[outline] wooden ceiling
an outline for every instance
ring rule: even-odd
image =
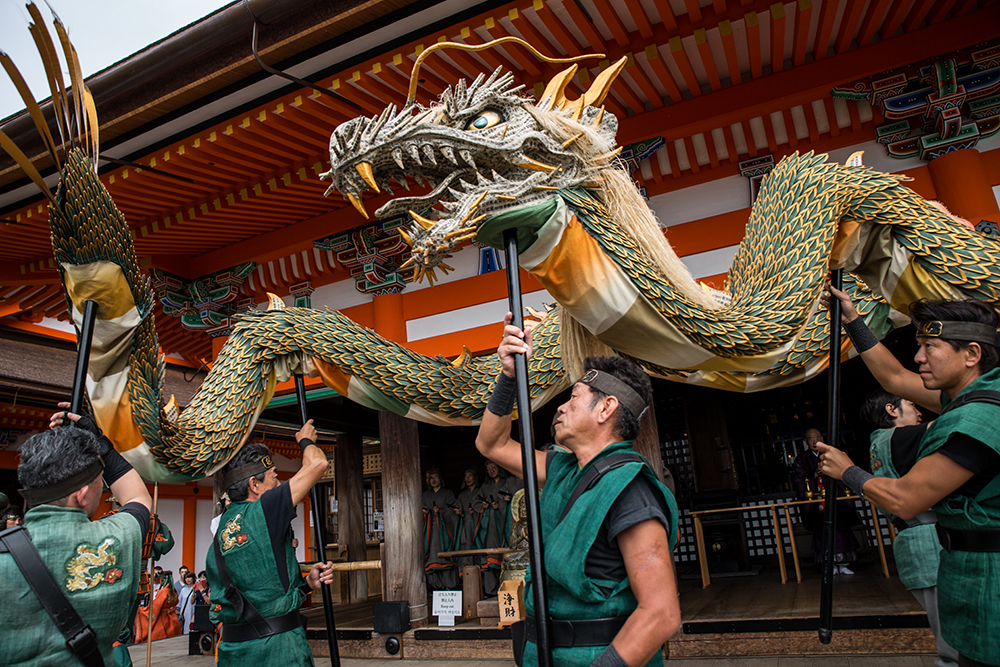
[[[260,268],[249,294],[311,278],[316,286],[345,278],[347,273],[311,246],[313,240],[363,224],[364,220],[339,194],[326,198],[318,175],[328,167],[327,144],[332,129],[360,113],[376,115],[389,103],[404,104],[412,61],[427,44],[444,40],[478,43],[514,34],[555,57],[601,52],[607,56],[580,72],[570,88],[577,94],[610,62],[628,55],[628,63],[605,103],[620,118],[619,141],[622,145],[662,136],[667,143],[635,174],[650,196],[739,173],[737,162],[762,154],[773,154],[775,160],[792,151],[826,151],[871,140],[882,117],[867,104],[832,99],[832,87],[945,55],[998,37],[1000,9],[995,0],[799,0],[787,3],[753,0],[517,0],[432,32],[416,30],[406,43],[319,79],[317,85],[334,90],[337,96],[305,88],[262,99],[254,108],[220,119],[210,127],[175,136],[168,145],[129,157],[139,167],[106,168],[101,177],[134,231],[136,250],[146,264],[191,280],[247,261],[280,263],[281,271]],[[0,254],[0,315],[66,317],[65,303],[51,257],[46,211],[40,196],[6,212]],[[519,46],[508,46],[476,53],[449,51],[429,57],[420,73],[419,101],[429,103],[451,82],[501,67],[514,73],[516,81],[535,93],[559,68],[540,62]],[[156,315],[162,347],[200,360],[211,353],[207,335],[187,330],[158,307]],[[385,202],[385,196],[371,195],[369,212]]]

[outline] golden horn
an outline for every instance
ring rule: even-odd
[[[407,268],[415,263],[416,259],[413,255],[408,260],[401,265],[400,264],[399,270],[402,270]]]
[[[570,67],[558,73],[550,80],[539,99],[545,105],[538,107],[543,110],[551,110],[554,108],[560,108],[567,100],[565,93],[566,88],[578,70],[578,66],[574,64]]]
[[[377,193],[379,193],[380,189],[375,180],[373,174],[372,164],[368,162],[361,162],[356,165],[357,171],[367,185]]]
[[[558,167],[546,164],[535,160],[525,155],[526,163],[514,163],[516,165],[530,170],[548,172],[556,171]]]
[[[415,61],[411,72],[407,102],[411,102],[415,99],[417,86],[419,81],[417,75],[424,59],[432,52],[446,48],[453,48],[466,51],[479,51],[506,43],[516,43],[522,45],[543,61],[554,64],[571,63],[592,58],[603,58],[605,54],[594,54],[584,55],[568,58],[551,58],[542,54],[522,39],[511,36],[507,36],[483,44],[473,45],[456,42],[439,42],[434,44],[422,51]]]
[[[413,244],[412,239],[406,231],[401,228],[398,231],[401,236],[406,244],[412,246]]]
[[[430,229],[435,225],[434,221],[428,219],[416,213],[412,210],[410,210],[409,213],[415,221],[422,227],[426,230]]]
[[[286,307],[282,299],[278,296],[270,292],[266,292],[269,300],[267,311],[283,311]]]
[[[347,193],[346,196],[352,205],[363,215],[365,219],[369,219],[369,216],[367,212],[361,199],[357,196],[352,193]]]
[[[581,138],[585,134],[583,132],[579,132],[564,142],[561,147],[565,149],[571,145],[576,141]]]

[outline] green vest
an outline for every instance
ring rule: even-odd
[[[1000,552],[984,553],[960,551],[941,552],[938,579],[938,606],[943,638],[967,657],[989,664],[1000,664]],[[928,429],[921,443],[919,458],[930,455],[944,445],[952,434],[959,433],[972,437],[1000,453],[1000,408],[986,403],[969,403],[939,417]],[[975,498],[953,494],[933,506],[941,526],[959,530],[1000,529],[1000,476],[996,476]],[[1000,369],[995,369],[972,381],[959,395],[978,390],[1000,390]],[[952,401],[942,394],[942,409]]]
[[[24,520],[33,543],[80,617],[94,629],[104,663],[112,664],[112,645],[118,638],[138,589],[142,535],[137,521],[130,515],[121,513],[92,523],[83,510],[42,504],[28,511]],[[4,598],[0,608],[0,626],[10,629],[4,633],[2,663],[9,666],[32,665],[71,665],[80,663],[65,644],[65,640],[30,588],[10,554],[4,553],[0,555],[0,579],[3,583]]]
[[[285,542],[285,549],[289,588],[285,592],[279,578],[266,521],[260,502],[237,501],[229,504],[220,519],[216,536],[230,576],[237,587],[252,603],[264,618],[279,616],[297,609],[303,601],[302,578],[289,537]],[[218,647],[220,664],[266,665],[274,662],[279,656],[282,667],[314,664],[304,630],[297,628],[283,633],[244,642],[221,642]],[[227,598],[216,567],[215,548],[210,546],[206,561],[206,571],[212,593],[211,618],[213,623],[244,623],[245,619],[237,620],[237,613],[231,601]]]
[[[899,533],[893,543],[896,566],[900,579],[909,590],[936,586],[941,547],[933,524],[925,524],[907,528]],[[893,465],[891,453],[891,440],[894,428],[876,430],[871,435],[871,470],[876,477],[884,477],[898,479],[900,475]],[[890,513],[880,509],[892,522],[896,517]]]
[[[585,574],[586,558],[613,503],[630,482],[641,474],[645,475],[663,495],[668,511],[670,527],[667,533],[671,548],[675,546],[678,521],[676,502],[668,489],[658,481],[649,466],[641,463],[629,463],[605,473],[593,488],[581,495],[563,521],[558,522],[565,506],[580,480],[596,461],[616,452],[634,452],[631,440],[609,445],[583,468],[579,468],[575,455],[557,451],[548,467],[545,486],[540,496],[542,533],[545,552],[546,592],[550,618],[560,620],[587,620],[629,615],[638,606],[627,577],[620,582],[590,579]],[[561,667],[588,667],[607,647],[553,648],[553,662]],[[532,573],[529,566],[524,597],[527,613],[533,616]],[[537,666],[537,647],[529,641],[524,650],[524,666],[531,667]],[[662,655],[655,655],[647,665],[662,664]],[[599,586],[610,589],[611,593],[606,598]]]

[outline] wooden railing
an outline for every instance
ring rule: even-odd
[[[789,507],[794,506],[823,503],[823,499],[781,502],[758,505],[695,511],[689,513],[694,522],[696,543],[703,588],[710,586],[710,579],[701,517],[707,515],[738,512],[742,513],[751,511],[770,510],[775,543],[775,548],[778,558],[782,584],[787,583],[787,573],[783,540],[783,530],[778,519],[778,508],[783,509],[789,533],[797,583],[802,582],[801,571]],[[872,518],[876,536],[876,542],[884,575],[888,579],[889,573],[881,532],[879,513],[870,501],[866,502]],[[849,495],[840,497],[836,500],[854,500],[859,496]],[[890,533],[894,536],[894,531],[890,522]]]

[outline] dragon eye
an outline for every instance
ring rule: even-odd
[[[469,131],[482,130],[495,126],[503,121],[502,117],[496,111],[485,111],[469,122],[465,129]]]

